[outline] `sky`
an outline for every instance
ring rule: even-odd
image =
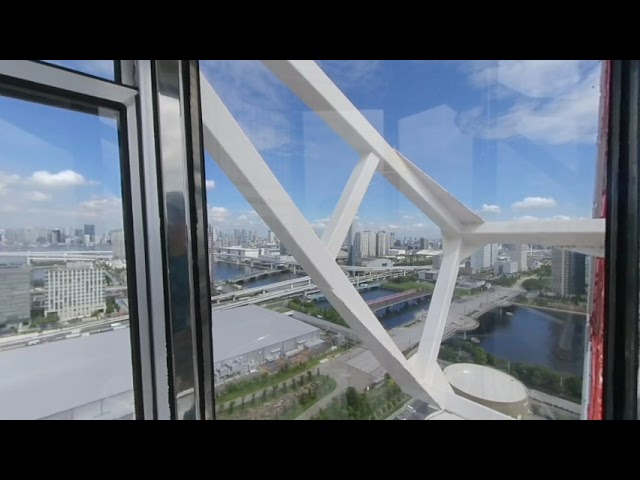
[[[328,60],[318,62],[321,67],[388,142],[486,221],[583,218],[591,216],[595,171],[600,72],[599,61],[371,61]],[[0,228],[26,226],[74,226],[94,222],[99,232],[121,226],[121,194],[117,128],[115,119],[96,116],[0,97]],[[325,227],[359,155],[259,61],[201,61],[201,69],[310,224],[319,232]],[[397,237],[439,237],[439,229],[378,173],[370,185],[358,215],[360,229],[396,231]],[[265,234],[267,227],[207,153],[205,167],[209,221],[223,232],[244,227]],[[111,67],[106,61],[54,61],[99,76],[113,78]]]

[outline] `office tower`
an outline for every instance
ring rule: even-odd
[[[586,255],[557,248],[552,248],[552,290],[559,295],[564,296],[583,295],[586,293],[585,286],[585,271]]]
[[[57,313],[61,321],[91,316],[96,310],[105,311],[104,273],[102,269],[98,268],[91,262],[69,262],[63,267],[55,267],[47,270],[47,306],[44,314]]]
[[[498,244],[488,244],[479,249],[471,255],[470,267],[473,273],[475,273],[492,267],[497,262],[498,250]]]
[[[377,232],[376,237],[376,257],[389,256],[389,234],[383,231],[381,232]]]
[[[30,319],[31,306],[30,297],[31,267],[25,265],[6,263],[0,264],[0,329],[8,324],[25,322]]]

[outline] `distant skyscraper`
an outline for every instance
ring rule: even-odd
[[[419,249],[421,250],[425,250],[429,248],[428,241],[426,238],[422,237],[421,237],[419,241]]]
[[[26,265],[12,264],[0,264],[0,329],[8,324],[15,323],[22,323],[30,320],[31,308],[30,292],[31,272],[31,267]]]
[[[270,243],[274,243],[275,241],[275,237],[274,233],[270,230],[268,230],[267,238],[267,242]]]
[[[472,272],[475,273],[492,267],[497,262],[498,250],[498,244],[487,244],[472,254],[470,265]]]
[[[390,232],[389,235],[389,241],[390,247],[394,247],[395,245],[396,240],[395,236],[395,232]]]
[[[126,259],[125,241],[124,232],[123,230],[119,230],[111,233],[111,241],[113,252],[113,259]]]
[[[52,232],[52,243],[54,244],[58,244],[63,243],[63,235],[61,230],[59,229],[53,229]]]
[[[280,255],[289,255],[289,253],[286,247],[282,241],[281,240],[279,245],[280,251]]]
[[[95,235],[95,225],[91,224],[85,224],[84,227],[84,235],[88,235],[92,237],[96,236]]]
[[[520,272],[524,272],[528,270],[527,261],[528,256],[529,246],[525,244],[517,244],[513,245],[514,251],[514,255],[513,253],[512,259],[518,263],[518,269]]]
[[[361,234],[357,231],[358,227],[356,219],[354,220],[351,225],[348,231],[346,243],[347,245],[347,264],[351,266],[355,266],[359,260],[359,253],[361,240]]]
[[[552,288],[555,293],[562,296],[583,295],[586,293],[585,286],[585,265],[586,255],[557,248],[552,248]]]
[[[384,232],[377,232],[376,237],[376,257],[389,256],[389,234],[383,231]]]
[[[55,267],[47,270],[47,306],[44,314],[57,313],[61,321],[91,316],[96,310],[105,310],[104,279],[104,273],[102,269],[95,267],[93,263],[81,262],[69,262],[63,267]]]

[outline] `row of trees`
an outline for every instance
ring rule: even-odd
[[[348,324],[344,320],[335,309],[331,308],[325,309],[320,307],[312,301],[306,302],[298,298],[293,298],[288,304],[288,308],[302,312],[312,316],[319,317],[330,322],[349,328]]]

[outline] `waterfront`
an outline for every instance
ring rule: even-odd
[[[214,264],[214,278],[216,282],[225,282],[231,280],[253,273],[263,271],[262,269],[253,268],[247,265],[216,261]],[[288,280],[299,277],[304,275],[288,272],[270,276],[249,282],[244,285],[245,288],[251,288]]]
[[[584,359],[583,354],[586,316],[582,314],[544,310],[535,308],[514,306],[512,315],[502,314],[500,308],[493,309],[480,317],[480,327],[466,335],[478,338],[480,346],[493,355],[513,362],[520,362],[543,366],[559,371],[582,377]],[[570,342],[571,354],[567,356],[558,355],[557,348],[566,322],[574,322],[573,337]]]

